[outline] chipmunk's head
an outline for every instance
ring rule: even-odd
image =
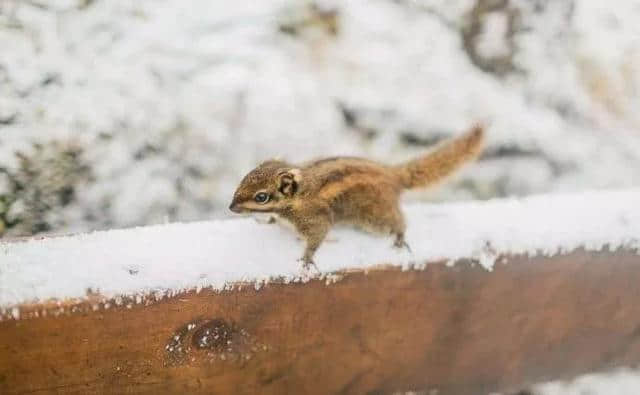
[[[247,174],[242,180],[235,193],[229,209],[234,212],[238,213],[247,212],[275,212],[286,206],[288,200],[294,197],[298,190],[298,185],[301,176],[300,170],[280,161],[267,161],[262,164]]]

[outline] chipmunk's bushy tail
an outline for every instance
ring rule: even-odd
[[[482,150],[484,138],[484,128],[480,125],[475,125],[470,131],[459,137],[444,142],[436,147],[435,149],[424,156],[415,159],[394,168],[400,178],[402,185],[407,189],[423,187],[429,186],[442,180],[453,173],[460,168],[466,163],[473,160],[479,155]]]

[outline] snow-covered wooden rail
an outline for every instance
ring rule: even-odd
[[[323,274],[311,279],[298,272],[295,260],[302,245],[286,230],[245,220],[161,226],[0,244],[0,393],[388,393],[412,390],[438,390],[438,394],[519,390],[530,383],[640,363],[640,243],[640,190],[565,196],[542,196],[523,200],[408,207],[410,253],[391,250],[389,241],[347,231],[335,231],[316,257]]]

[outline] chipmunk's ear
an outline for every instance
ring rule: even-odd
[[[281,171],[278,175],[278,189],[283,195],[291,197],[297,192],[298,188],[298,184],[301,178],[301,174],[300,169],[293,168]]]

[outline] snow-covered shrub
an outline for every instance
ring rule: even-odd
[[[90,169],[81,158],[82,152],[80,148],[72,145],[56,142],[52,142],[45,145],[35,144],[29,152],[16,152],[17,168],[13,169],[0,167],[0,177],[2,177],[2,189],[0,193],[0,235],[29,235],[49,230],[65,224],[64,216],[59,215],[60,209],[74,203],[77,186],[88,182],[90,178]]]

